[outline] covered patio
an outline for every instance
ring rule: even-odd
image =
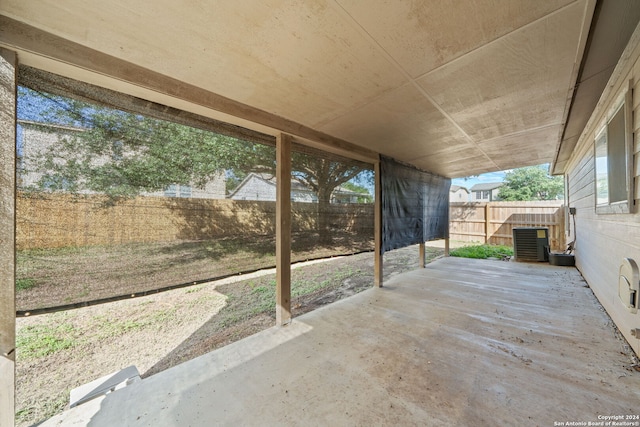
[[[186,425],[558,425],[569,422],[600,422],[611,416],[637,414],[637,403],[640,399],[640,379],[630,366],[632,353],[576,269],[545,264],[442,258],[421,269],[394,277],[382,288],[374,288],[294,319],[290,325],[270,329],[96,399],[53,418],[41,425],[141,426]]]
[[[633,348],[639,353],[636,281],[620,291],[618,274],[621,259],[640,258],[640,230],[637,212],[640,147],[633,138],[639,130],[632,92],[639,79],[640,9],[636,0],[558,0],[542,2],[510,0],[451,2],[371,2],[343,0],[218,2],[215,7],[187,2],[73,2],[5,0],[0,8],[0,203],[0,426],[15,424],[15,340],[16,178],[17,90],[29,68],[75,82],[67,91],[95,96],[94,88],[112,91],[144,112],[171,112],[174,118],[195,115],[214,130],[234,128],[232,133],[267,136],[276,145],[276,204],[276,327],[87,403],[47,421],[44,425],[381,425],[557,425],[570,422],[600,422],[605,417],[638,414],[640,379],[630,366],[632,354],[576,269],[544,265],[445,259],[382,284],[382,252],[401,246],[389,244],[389,229],[400,234],[410,228],[404,218],[392,218],[382,207],[406,201],[402,194],[382,190],[385,161],[419,170],[418,190],[437,180],[436,193],[447,194],[451,178],[548,163],[554,173],[566,175],[566,205],[578,212],[572,233],[576,246],[576,264]],[[375,281],[371,290],[292,320],[291,315],[291,152],[298,145],[370,164],[375,169]],[[619,154],[624,164],[624,213],[616,199],[605,216],[598,216],[594,164],[595,133],[615,102],[627,104]],[[423,239],[401,242],[406,245],[447,237],[447,203],[435,206],[424,196],[414,222],[424,226]]]

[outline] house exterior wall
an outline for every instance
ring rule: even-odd
[[[469,193],[463,189],[461,188],[454,192],[450,192],[450,201],[451,203],[460,202],[468,202],[469,200]]]
[[[244,200],[267,201],[276,201],[276,188],[273,184],[258,178],[254,178],[249,180],[230,197],[234,200]]]
[[[566,169],[567,194],[569,207],[576,207],[575,230],[572,221],[568,221],[570,232],[566,241],[575,240],[576,265],[601,303],[632,347],[636,354],[640,354],[640,339],[631,335],[631,329],[640,327],[640,312],[632,315],[623,304],[618,295],[618,283],[619,269],[623,258],[632,258],[640,265],[640,215],[639,211],[640,187],[640,146],[638,139],[640,128],[640,35],[638,27],[610,80],[586,127],[583,131]],[[632,129],[635,136],[633,144],[633,166],[631,171],[633,191],[632,213],[613,213],[605,214],[596,212],[595,155],[595,139],[608,115],[620,100],[620,96],[629,88],[630,80],[633,90],[633,118]]]
[[[276,187],[273,183],[266,181],[254,176],[250,179],[240,188],[234,194],[230,199],[237,200],[271,201],[276,201]],[[291,190],[291,196],[292,202],[313,202],[317,201],[311,192],[306,192]]]
[[[487,202],[496,201],[500,200],[498,196],[500,189],[499,187],[491,190],[484,190],[474,191],[471,193],[472,197],[472,202]]]
[[[221,172],[215,175],[212,180],[208,181],[202,189],[194,186],[175,185],[162,191],[152,192],[151,193],[145,192],[140,194],[144,196],[167,197],[174,197],[200,199],[222,199],[226,198],[226,189],[225,184],[226,178],[224,172]]]
[[[230,198],[234,200],[272,201],[276,201],[276,187],[274,183],[264,180],[252,174],[249,179],[240,186]],[[301,191],[292,189],[291,194],[291,198],[292,202],[304,202],[306,203],[317,202],[317,199],[314,194],[309,191]]]
[[[70,128],[57,127],[55,132],[50,131],[51,127],[48,127],[36,124],[20,122],[19,125],[21,135],[18,146],[18,153],[20,157],[18,168],[18,187],[25,188],[35,186],[43,175],[41,173],[33,172],[35,165],[36,159],[42,156],[48,148],[62,138],[72,138],[79,130],[73,130]]]

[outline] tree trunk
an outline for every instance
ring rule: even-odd
[[[330,202],[331,194],[333,189],[325,187],[318,190],[318,222],[319,242],[322,244],[327,244],[332,243],[330,207]]]

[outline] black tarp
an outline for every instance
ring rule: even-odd
[[[451,183],[450,179],[429,173],[410,166],[405,165],[387,157],[381,156],[382,223],[382,253],[390,250],[437,239],[447,238],[449,234],[449,191]]]

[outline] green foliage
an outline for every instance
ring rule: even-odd
[[[241,182],[245,179],[248,174],[247,172],[238,170],[227,170],[226,173],[225,189],[227,194],[231,193],[232,191],[236,189]]]
[[[43,357],[54,353],[58,351],[70,348],[76,345],[77,343],[73,335],[75,331],[72,325],[64,323],[52,327],[43,325],[28,326],[19,330],[16,337],[16,345],[19,357],[23,359],[30,359]]]
[[[18,100],[27,99],[36,104],[48,105],[39,119],[56,127],[42,128],[57,135],[56,141],[35,158],[26,160],[24,172],[38,172],[41,178],[33,190],[64,191],[75,193],[89,192],[106,194],[111,202],[149,192],[161,191],[174,184],[203,188],[209,182],[223,174],[227,178],[226,191],[231,191],[251,172],[275,174],[275,148],[167,121],[54,95],[42,93],[21,86]],[[295,151],[292,154],[292,175],[317,195],[320,215],[317,227],[323,236],[330,237],[328,217],[324,213],[335,188],[359,177],[365,169],[364,164],[353,161],[342,161]]]
[[[459,257],[480,259],[495,258],[501,258],[511,256],[513,256],[513,250],[510,246],[496,245],[477,245],[473,246],[467,246],[456,249],[450,251],[450,256]]]
[[[135,318],[119,319],[110,318],[102,315],[93,316],[94,323],[92,327],[92,332],[101,338],[109,338],[122,336],[128,333],[148,328],[156,329],[160,330],[166,322],[175,321],[176,312],[176,308],[171,308],[155,310],[151,308],[144,312],[144,315]]]
[[[362,193],[362,196],[358,196],[357,203],[367,203],[372,202],[372,197],[369,191],[366,187],[357,184],[353,182],[345,182],[342,186],[342,188],[358,193]]]
[[[32,288],[37,285],[35,279],[29,278],[20,278],[16,280],[16,290],[20,291],[21,290],[26,290]]]
[[[41,189],[75,192],[87,191],[103,193],[113,198],[131,197],[141,193],[162,190],[173,184],[192,185],[202,188],[226,169],[241,169],[248,164],[264,165],[267,158],[276,159],[272,148],[184,125],[126,112],[62,97],[51,96],[56,100],[58,108],[48,108],[43,114],[46,122],[76,128],[62,133],[59,128],[43,128],[50,132],[57,132],[61,137],[36,159],[31,159],[37,172],[43,174],[37,186]],[[29,97],[45,96],[29,90]]]
[[[552,200],[558,199],[562,197],[564,190],[564,184],[561,176],[551,177],[542,166],[533,166],[531,167],[519,168],[507,173],[505,177],[505,183],[500,189],[498,196],[501,200],[508,201]]]

